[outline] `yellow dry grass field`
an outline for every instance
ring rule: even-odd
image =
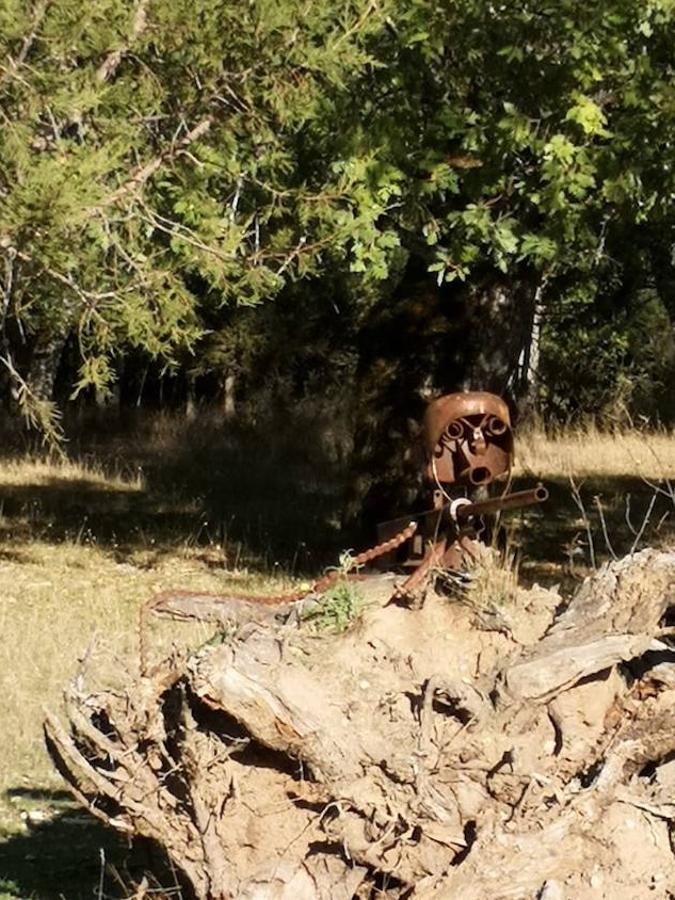
[[[547,485],[550,495],[548,502],[533,513],[524,512],[515,533],[515,549],[522,551],[520,572],[530,580],[544,580],[549,584],[557,582],[568,588],[602,562],[647,545],[662,546],[675,540],[675,436],[669,431],[618,430],[608,433],[589,427],[548,433],[538,430],[518,434],[514,481],[520,487],[540,480]]]
[[[547,434],[540,430],[527,432],[517,437],[516,474],[530,475],[544,479],[549,478],[572,477],[577,481],[587,478],[640,478],[656,482],[675,478],[675,435],[668,431],[645,432],[619,430],[608,434],[590,427]]]
[[[0,463],[0,690],[0,732],[4,736],[0,756],[0,837],[16,835],[27,830],[25,798],[62,789],[63,784],[51,765],[44,748],[41,724],[45,707],[58,711],[64,689],[86,655],[89,678],[109,684],[138,672],[138,610],[143,601],[169,587],[219,592],[274,591],[291,587],[292,579],[249,571],[213,537],[172,532],[162,545],[152,517],[164,523],[199,508],[200,499],[149,486],[140,470],[106,471],[104,458],[52,463],[43,460],[14,458]],[[608,434],[588,429],[547,435],[536,430],[519,436],[514,488],[542,479],[552,491],[548,509],[523,517],[516,548],[526,562],[531,557],[538,573],[577,565],[577,576],[587,570],[589,524],[595,529],[598,559],[602,558],[602,528],[592,517],[597,514],[596,498],[602,496],[608,534],[614,539],[624,526],[626,495],[634,497],[629,512],[638,531],[656,486],[664,490],[641,538],[645,542],[670,540],[667,524],[675,514],[673,497],[668,495],[668,479],[675,481],[675,437],[669,432],[641,433],[636,431]],[[152,653],[159,657],[175,642],[194,647],[210,637],[211,627],[163,623],[152,626]],[[114,514],[116,521],[138,520],[134,543],[96,536],[98,524]],[[588,504],[588,517],[570,499],[569,479],[573,479]],[[617,547],[631,546],[631,533]],[[68,529],[58,525],[68,515]],[[43,513],[49,497],[49,516]]]

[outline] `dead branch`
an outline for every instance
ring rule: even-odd
[[[101,83],[111,80],[114,76],[122,60],[133,44],[141,35],[145,29],[147,24],[147,14],[148,0],[139,0],[135,12],[130,35],[129,40],[126,45],[115,50],[109,53],[96,71],[96,80]]]

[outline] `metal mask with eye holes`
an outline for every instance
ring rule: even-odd
[[[500,397],[486,392],[467,392],[445,395],[430,403],[425,413],[423,434],[426,457],[425,477],[436,485],[464,485],[477,486],[487,484],[510,470],[513,458],[513,438],[508,407]]]

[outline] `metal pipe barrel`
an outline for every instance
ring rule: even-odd
[[[500,511],[524,507],[545,502],[549,495],[548,490],[540,483],[535,488],[511,493],[481,501],[457,504],[453,511],[455,517],[460,522],[473,517],[492,514]]]

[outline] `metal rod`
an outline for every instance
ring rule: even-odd
[[[503,495],[485,500],[457,505],[454,511],[456,516],[459,521],[478,516],[495,513],[500,511],[538,504],[547,500],[549,495],[547,490],[542,484],[538,484],[535,488]]]
[[[544,485],[538,484],[535,488],[503,495],[482,501],[457,504],[455,514],[458,520],[462,521],[471,517],[494,513],[501,510],[505,510],[538,504],[547,500],[549,495],[548,491]],[[406,526],[412,518],[419,521],[434,516],[439,518],[450,509],[452,504],[447,503],[443,507],[425,510],[384,522],[381,526],[389,526],[392,534],[397,530]]]

